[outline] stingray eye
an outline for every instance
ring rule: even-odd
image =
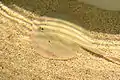
[[[36,30],[41,31],[45,30],[43,29],[45,28],[40,27]]]

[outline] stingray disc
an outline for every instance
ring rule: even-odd
[[[75,42],[68,39],[67,37],[69,36],[69,38],[73,39],[71,38],[73,37],[70,37],[68,33],[67,34],[67,29],[62,29],[63,26],[66,27],[69,25],[64,24],[61,22],[55,22],[57,21],[53,19],[51,23],[49,20],[49,17],[47,21],[44,21],[44,20],[36,27],[38,27],[37,29],[33,31],[32,36],[31,35],[32,44],[35,50],[42,56],[46,58],[55,59],[68,59],[72,58],[76,56],[76,51],[73,50],[74,48],[73,44],[75,44]],[[68,31],[68,32],[73,33],[69,31]]]

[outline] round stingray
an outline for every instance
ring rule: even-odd
[[[74,39],[71,34],[74,32],[72,30],[68,30],[70,29],[68,28],[73,26],[68,25],[69,23],[63,21],[62,23],[62,20],[52,19],[54,18],[50,18],[46,17],[48,18],[41,18],[40,23],[41,24],[37,25],[37,29],[33,31],[31,38],[32,42],[32,44],[34,48],[37,52],[37,53],[46,58],[55,59],[65,59],[74,58],[76,55],[76,51],[74,51],[74,49],[73,45],[77,44],[73,41]]]

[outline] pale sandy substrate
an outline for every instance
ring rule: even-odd
[[[21,21],[17,18],[20,16],[15,16],[10,17],[6,16],[4,12],[3,13],[1,9],[0,20],[0,80],[119,80],[120,78],[120,65],[114,63],[110,61],[105,58],[101,57],[99,53],[93,49],[94,47],[95,46],[90,46],[93,44],[91,44],[87,46],[82,45],[81,39],[77,41],[77,39],[75,40],[79,43],[71,42],[73,41],[68,42],[61,38],[49,37],[46,38],[51,41],[49,44],[53,45],[52,39],[59,41],[57,42],[62,45],[64,43],[65,46],[69,46],[66,50],[70,51],[69,53],[75,54],[75,57],[71,59],[51,59],[41,56],[41,53],[48,53],[50,52],[45,52],[42,48],[39,50],[35,47],[31,40],[32,39],[31,34],[32,30],[34,30],[33,25],[35,29],[35,27],[30,20],[25,20],[27,21],[26,23],[23,17]],[[103,47],[103,43],[101,43],[100,47],[96,48],[94,49],[98,50],[100,48],[106,52],[101,55],[108,55],[109,57],[105,56],[109,59],[112,55],[111,59],[115,61],[120,62],[119,59],[120,57],[119,52],[120,52],[119,48],[116,50],[117,49],[102,48],[101,47]],[[105,34],[110,31],[106,31],[106,33],[99,33],[92,31],[94,32],[88,32],[96,38],[104,40],[106,36],[103,35],[107,35],[107,39],[110,39],[108,40],[113,40],[113,43],[116,36],[111,34]],[[57,52],[61,52],[59,51],[63,46],[62,47],[55,48]],[[84,12],[84,8],[87,8],[82,4],[80,5],[84,6],[81,9],[83,8],[83,12]],[[41,39],[45,39],[42,35],[39,36]],[[92,29],[93,31],[92,26],[96,24],[91,24],[91,31]],[[83,26],[87,26],[86,24],[81,25]],[[82,49],[81,46],[85,48],[85,49]],[[115,45],[113,44],[111,45],[115,47]],[[89,48],[89,46],[93,47],[93,48]],[[90,49],[90,52],[89,50],[87,51],[86,49]],[[112,36],[114,37],[111,39],[111,35]],[[99,55],[96,55],[96,53],[99,54]],[[55,47],[59,46],[55,45]],[[92,53],[92,49],[94,50]],[[8,13],[6,14],[9,14],[9,10]],[[24,15],[26,15],[25,12]],[[37,17],[36,20],[38,20]],[[47,29],[43,30],[46,31],[46,30]],[[100,32],[99,29],[98,32]],[[43,41],[43,43],[40,44],[44,43],[44,40]]]

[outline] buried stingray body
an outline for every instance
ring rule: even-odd
[[[106,48],[106,46],[104,45],[110,45],[110,46],[109,49],[120,49],[120,46],[117,46],[111,45],[109,44],[112,42],[107,42],[104,40],[98,40],[93,38],[87,31],[76,25],[69,22],[53,18],[45,17],[41,17],[37,19],[37,17],[34,21],[30,21],[32,20],[26,18],[18,13],[15,12],[5,6],[1,3],[0,2],[0,7],[1,9],[0,14],[10,19],[26,25],[30,24],[33,27],[26,27],[27,29],[32,30],[32,32],[30,38],[30,39],[33,44],[33,46],[40,55],[44,57],[49,59],[64,60],[68,60],[74,58],[76,58],[77,55],[75,51],[71,50],[73,47],[68,46],[68,44],[75,43],[81,46],[81,48],[82,48],[87,51],[93,55],[95,55],[108,61],[118,64],[120,63],[119,60],[120,59],[109,57],[110,56],[105,56],[103,51],[102,51],[97,48]],[[100,44],[100,42],[104,42],[104,44],[98,46],[96,43]],[[120,44],[117,43],[120,43],[119,41],[115,41],[117,42],[114,44],[120,45]],[[38,30],[38,27],[41,27],[41,29]],[[60,43],[63,42],[64,42],[64,44]],[[50,39],[52,40],[49,40]]]
[[[80,33],[80,28],[74,28],[75,25],[69,24],[69,22],[64,23],[66,22],[57,19],[46,17],[42,17],[42,18],[38,20],[42,21],[40,23],[36,23],[34,24],[41,27],[37,28],[39,29],[37,35],[42,34],[47,37],[46,42],[48,41],[48,45],[49,44],[53,46],[55,46],[50,49],[46,48],[46,50],[50,50],[50,52],[45,54],[48,56],[43,55],[43,57],[51,59],[62,60],[67,60],[77,58],[77,56],[76,52],[71,50],[73,48],[69,47],[72,45],[68,46],[68,45],[72,43],[74,43],[79,44],[81,48],[87,51],[92,55],[97,57],[102,58],[110,62],[120,65],[120,63],[119,59],[110,57],[111,56],[106,56],[104,51],[100,50],[95,46],[98,46],[94,44],[93,45],[92,40],[86,40],[90,38],[87,36],[86,37],[87,33],[87,32],[81,28],[82,31]],[[64,51],[63,52],[59,51],[60,49]],[[100,46],[104,48],[105,48],[104,44],[103,46]],[[61,47],[61,45],[62,41],[63,43]],[[51,49],[53,49],[54,48],[53,52]],[[77,32],[77,29],[79,30]],[[39,43],[38,41],[37,44]],[[43,43],[42,45],[44,45]],[[64,48],[63,46],[64,44]],[[47,45],[46,47],[48,47]],[[72,26],[74,27],[71,27]],[[52,40],[49,40],[50,39]],[[54,45],[55,44],[57,45]]]

